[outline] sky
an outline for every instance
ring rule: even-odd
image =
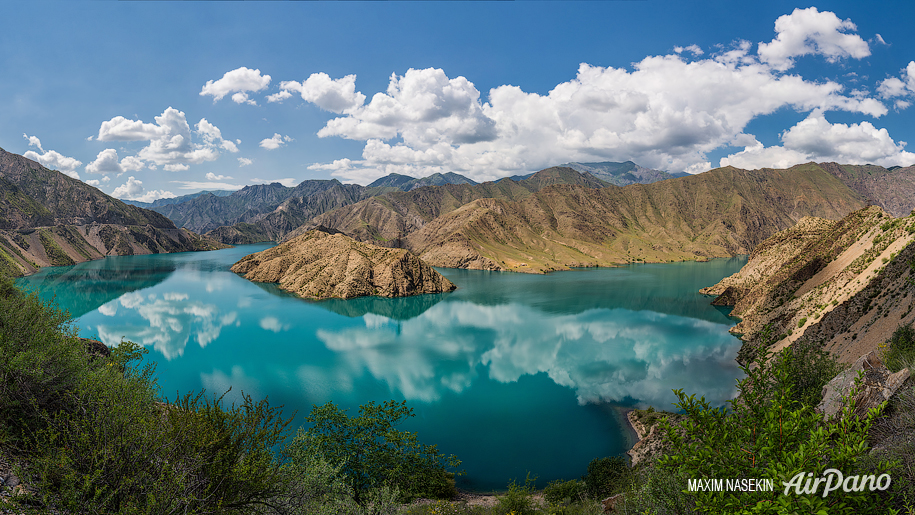
[[[238,189],[246,185],[276,182],[291,186],[310,178],[364,184],[393,172],[419,177],[453,171],[480,182],[571,162],[632,161],[649,168],[697,173],[721,166],[784,168],[809,161],[906,166],[915,164],[915,95],[915,42],[910,33],[915,17],[915,1],[829,1],[820,3],[656,0],[597,1],[183,2],[38,1],[5,3],[0,49],[0,148],[32,158],[119,198],[146,201],[215,189]]]

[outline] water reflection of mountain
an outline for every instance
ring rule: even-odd
[[[459,287],[452,293],[397,298],[363,297],[349,300],[331,299],[320,301],[302,301],[347,317],[359,317],[372,314],[396,320],[408,320],[418,316],[442,301],[465,301],[484,306],[496,306],[508,304],[522,304],[553,314],[574,314],[593,309],[611,309],[624,305],[635,311],[648,311],[721,323],[731,323],[728,309],[709,309],[710,299],[698,293],[699,289],[713,283],[746,263],[746,256],[727,259],[719,259],[708,262],[690,262],[666,264],[642,264],[600,269],[581,269],[544,275],[441,268],[436,269]],[[293,296],[273,284],[256,283],[266,291],[277,296]]]
[[[710,299],[698,293],[699,289],[715,282],[713,278],[727,276],[746,262],[746,256],[713,260],[707,262],[690,262],[663,264],[638,264],[614,268],[584,269],[551,273],[546,276],[507,272],[493,272],[453,269],[436,269],[460,288],[451,294],[450,300],[463,300],[482,305],[497,305],[518,303],[537,308],[547,313],[564,314],[580,313],[592,309],[611,309],[622,306],[635,311],[646,310],[671,315],[695,318],[717,323],[731,323],[725,310],[709,310]],[[499,290],[486,286],[498,275]]]
[[[314,305],[347,317],[361,317],[369,313],[395,320],[407,320],[417,317],[438,303],[447,298],[448,293],[429,294],[398,298],[364,297],[349,300],[335,299],[329,299],[314,303]]]
[[[172,259],[142,259],[148,256],[131,256],[122,258],[114,257],[81,263],[70,267],[47,268],[35,275],[18,279],[16,284],[26,290],[36,292],[41,298],[47,300],[55,298],[58,305],[66,307],[73,318],[77,318],[127,293],[150,287],[162,282],[178,268]]]
[[[348,300],[338,299],[327,299],[318,301],[303,299],[281,289],[275,283],[253,283],[266,292],[281,297],[294,298],[313,306],[321,308],[346,317],[357,318],[369,314],[379,315],[394,320],[408,320],[418,316],[440,302],[448,298],[449,293],[437,294],[428,294],[405,297],[392,298],[378,297],[360,297]]]

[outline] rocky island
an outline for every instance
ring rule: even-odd
[[[404,249],[385,248],[357,241],[337,231],[314,229],[273,248],[244,257],[230,269],[254,282],[278,283],[280,288],[302,297],[315,299],[336,298],[346,299],[363,296],[398,297],[452,291],[456,286],[412,253]]]

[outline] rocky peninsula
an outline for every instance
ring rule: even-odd
[[[270,249],[246,256],[235,264],[231,270],[254,282],[278,283],[281,289],[311,299],[339,298],[346,299],[363,296],[398,297],[452,291],[456,286],[415,255],[404,249],[386,248],[356,241],[340,232],[315,229]]]

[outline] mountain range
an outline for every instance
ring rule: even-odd
[[[631,161],[625,162],[599,162],[583,163],[573,162],[560,165],[574,169],[581,172],[586,172],[610,184],[618,186],[625,186],[631,184],[647,184],[663,180],[691,175],[685,172],[678,172],[672,173],[643,167]]]
[[[552,183],[543,187],[523,187],[521,183],[506,180],[476,186],[458,185],[381,195],[319,215],[311,223],[286,236],[292,237],[316,224],[338,230],[364,242],[409,249],[434,266],[534,272],[641,261],[701,259],[747,253],[777,231],[791,226],[806,215],[837,219],[866,205],[866,199],[814,163],[783,170],[750,171],[727,167],[692,176],[641,185],[599,187],[594,178],[567,168],[548,169],[526,179],[528,185]]]
[[[2,196],[1,244],[5,266],[27,273],[47,264],[67,264],[106,255],[211,248],[216,245],[284,241],[317,227],[342,232],[360,241],[387,247],[408,249],[435,266],[534,272],[631,262],[703,259],[752,252],[761,242],[808,216],[837,220],[872,203],[897,216],[915,208],[915,167],[887,169],[881,167],[807,163],[787,169],[744,170],[728,167],[680,177],[629,162],[571,163],[527,175],[479,184],[456,173],[438,174],[419,179],[391,173],[366,187],[332,180],[307,180],[292,188],[278,183],[249,186],[234,192],[203,192],[152,204],[152,211],[122,203],[85,184],[49,170],[28,159],[2,151]],[[642,181],[621,187],[607,181]],[[206,233],[203,239],[192,232]]]
[[[44,266],[68,265],[112,255],[125,255],[204,250],[224,247],[220,243],[198,235],[186,229],[180,229],[168,218],[158,213],[123,203],[80,181],[46,168],[33,160],[0,149],[0,273],[15,276],[31,273]]]
[[[216,196],[228,196],[235,192],[231,190],[204,190],[199,192],[175,197],[158,199],[152,202],[145,202],[126,199],[121,199],[124,203],[148,209],[174,204],[178,204],[183,203],[205,194],[212,194]]]
[[[208,191],[146,203],[135,201],[124,202],[154,210],[167,216],[179,226],[203,233],[222,227],[237,226],[230,229],[226,228],[214,233],[214,237],[231,244],[273,240],[285,235],[284,227],[297,227],[305,219],[315,216],[316,210],[325,210],[393,191],[408,192],[422,187],[455,184],[477,185],[478,183],[460,174],[449,172],[419,178],[393,173],[378,179],[366,186],[344,185],[335,180],[307,180],[294,187],[287,187],[278,183],[248,186],[236,192]],[[679,176],[645,168],[629,161],[624,163],[571,163],[562,166],[590,175],[590,184],[599,186],[654,182]],[[522,183],[536,174],[532,173],[503,179]],[[322,199],[309,200],[314,195],[322,195]],[[549,184],[542,183],[534,186],[538,188]],[[286,200],[299,199],[285,205]],[[573,182],[582,182],[576,178]],[[330,189],[336,190],[325,194]]]
[[[446,184],[469,184],[473,185],[478,184],[474,181],[457,173],[448,172],[444,174],[437,173],[421,178],[416,178],[409,176],[393,173],[378,179],[367,186],[370,187],[392,187],[397,188],[403,191],[410,191],[417,188],[425,186],[438,186]]]

